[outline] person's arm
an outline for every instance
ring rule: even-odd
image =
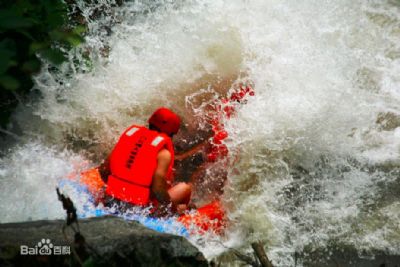
[[[175,155],[175,160],[177,161],[181,161],[197,153],[202,150],[206,150],[204,149],[209,145],[208,140],[206,140],[201,143],[195,146],[189,150],[177,155]]]
[[[108,177],[111,173],[110,169],[110,165],[109,156],[98,168],[100,174],[102,179],[105,183],[107,183]]]
[[[153,177],[151,188],[152,192],[155,197],[160,203],[161,205],[165,206],[171,203],[171,200],[167,190],[166,176],[167,176],[169,166],[172,159],[171,153],[166,149],[162,149],[157,156],[157,166],[155,171]]]

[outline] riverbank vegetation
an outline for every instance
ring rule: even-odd
[[[85,26],[72,21],[69,16],[70,10],[68,4],[61,0],[39,0],[35,1],[27,0],[7,0],[1,1],[0,8],[0,107],[0,125],[4,131],[7,127],[11,114],[20,101],[24,101],[33,86],[33,77],[47,62],[51,67],[56,67],[66,60],[67,53],[71,48],[80,45],[84,40],[83,35],[85,31]]]

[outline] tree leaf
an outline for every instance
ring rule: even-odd
[[[75,47],[84,42],[84,38],[76,34],[69,34],[66,39],[69,43],[71,46]]]
[[[47,59],[52,63],[56,65],[58,65],[64,62],[66,59],[65,55],[60,50],[52,49],[47,49],[45,50],[40,52],[41,55]]]
[[[20,30],[15,30],[26,37],[32,41],[35,39],[33,37],[27,30],[23,29],[18,29]]]
[[[78,35],[80,35],[86,32],[87,28],[86,30],[86,27],[82,26],[77,26],[71,31],[74,33]]]
[[[41,50],[43,50],[49,47],[50,45],[48,43],[42,42],[35,42],[31,43],[29,50],[30,50],[29,52],[31,55],[36,53],[37,52]]]
[[[34,58],[30,60],[25,62],[22,66],[22,70],[25,72],[30,73],[35,73],[39,71],[40,69],[40,61],[35,58]]]
[[[9,75],[3,75],[1,76],[0,77],[0,85],[2,85],[5,89],[13,91],[19,88],[20,84],[18,80],[13,77]]]
[[[65,37],[65,33],[63,31],[59,30],[54,30],[50,32],[49,31],[49,35],[52,40],[54,40],[59,41],[64,39]]]
[[[27,28],[32,27],[35,23],[34,19],[28,18],[22,17],[22,16],[16,13],[14,9],[10,9],[6,10],[0,10],[0,28],[3,29],[10,29]]]
[[[0,41],[0,74],[6,72],[8,68],[15,65],[15,60],[12,59],[16,56],[15,46],[15,42],[13,40],[9,39],[5,39],[5,40]]]

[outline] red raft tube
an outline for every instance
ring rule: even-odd
[[[186,214],[181,215],[176,218],[176,221],[182,224],[186,229],[189,234],[203,234],[206,232],[212,232],[220,234],[222,233],[225,226],[225,216],[223,208],[219,201],[215,201],[199,208],[192,210]],[[98,168],[93,168],[81,173],[79,184],[85,187],[86,190],[93,196],[94,202],[99,202],[102,198],[102,194],[106,185],[101,178]],[[149,221],[145,221],[144,225],[148,226]],[[163,228],[158,227],[157,229],[164,232]],[[155,224],[154,220],[150,223]]]

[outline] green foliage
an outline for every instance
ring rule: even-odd
[[[33,86],[32,76],[40,70],[42,63],[41,59],[44,59],[56,66],[60,64],[66,60],[66,51],[80,44],[84,41],[82,35],[85,31],[85,27],[81,26],[72,27],[68,17],[68,5],[62,0],[2,0],[0,3],[0,104],[1,108],[0,121],[0,126],[6,126],[9,116],[17,104],[19,97],[27,94]]]

